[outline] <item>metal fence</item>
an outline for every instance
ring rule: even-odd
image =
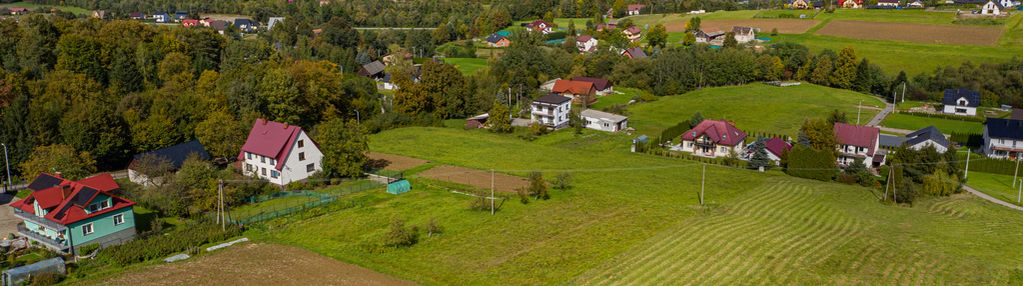
[[[359,181],[352,184],[338,188],[312,191],[308,190],[280,192],[268,195],[253,196],[246,199],[250,206],[242,206],[237,209],[228,211],[226,215],[226,221],[233,224],[244,225],[262,222],[290,215],[337,202],[341,197],[352,194],[375,189],[383,189],[386,185],[370,181]],[[255,204],[266,204],[260,207]],[[282,203],[273,203],[278,200]],[[215,218],[215,213],[210,215]]]

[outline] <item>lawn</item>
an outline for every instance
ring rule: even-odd
[[[895,113],[887,116],[881,125],[887,127],[915,131],[932,125],[936,127],[944,133],[948,134],[953,133],[962,133],[979,134],[983,133],[983,124],[979,122],[969,121],[962,121],[949,119],[928,117],[917,116],[900,113]]]
[[[1020,205],[1017,201],[1019,193],[1019,182],[1014,188],[1012,181],[1014,176],[979,172],[970,172],[968,176],[967,184],[977,190],[983,192],[996,198],[1004,201]]]
[[[230,210],[230,217],[236,220],[241,220],[264,213],[269,213],[303,205],[310,202],[314,202],[320,200],[320,198],[308,196],[289,196],[287,197],[277,198],[257,203],[243,205]]]
[[[521,204],[516,200],[506,201],[496,216],[467,209],[471,198],[450,192],[449,186],[413,177],[413,192],[397,196],[372,191],[349,197],[366,205],[282,225],[270,231],[249,231],[249,237],[299,246],[328,256],[427,285],[459,284],[464,285],[521,284],[656,284],[660,281],[687,281],[694,284],[1013,284],[1022,283],[1018,274],[1023,244],[1023,215],[964,194],[945,198],[920,198],[913,207],[899,207],[878,203],[875,192],[859,187],[797,179],[774,173],[763,174],[714,166],[707,167],[706,207],[698,207],[700,168],[689,161],[626,153],[627,137],[587,132],[578,136],[562,131],[531,142],[507,135],[443,128],[402,128],[371,136],[371,150],[426,159],[439,163],[517,174],[541,169],[548,178],[560,172],[572,173],[573,189],[552,192],[552,200]],[[423,228],[431,218],[443,227],[442,234],[428,238],[422,229],[419,243],[411,247],[397,249],[378,246],[395,218]],[[609,141],[622,147],[605,152],[593,152],[589,146],[605,146]]]
[[[465,75],[469,75],[474,74],[480,71],[480,70],[489,68],[489,63],[487,59],[483,58],[444,58],[445,63],[452,64],[461,72]]]
[[[661,130],[685,120],[689,120],[694,113],[699,112],[707,119],[723,119],[735,122],[737,127],[743,130],[784,134],[795,137],[804,119],[825,116],[836,109],[847,113],[849,119],[855,123],[858,104],[862,101],[865,107],[881,108],[885,105],[877,97],[845,90],[836,89],[805,83],[799,86],[779,87],[756,83],[740,86],[707,88],[680,95],[662,97],[654,102],[638,104],[629,108],[631,115],[629,125],[637,129],[638,133],[654,136],[659,135]],[[877,113],[877,109],[863,108],[861,116],[861,123],[865,123]]]
[[[597,103],[593,104],[590,108],[595,109],[601,109],[609,107],[618,104],[628,104],[628,102],[634,98],[643,94],[650,94],[644,91],[634,88],[614,87],[615,93],[611,94],[599,98]]]
[[[80,15],[83,15],[91,13],[91,11],[79,7],[63,5],[46,5],[27,2],[13,2],[15,3],[1,4],[0,3],[0,7],[12,7],[27,8],[33,11],[38,8],[54,7],[62,11]]]

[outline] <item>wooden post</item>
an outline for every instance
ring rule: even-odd
[[[898,204],[897,199],[897,185],[893,183],[893,189],[892,191],[893,195],[893,199],[896,205]]]
[[[883,197],[883,201],[886,201],[889,188],[889,187],[892,183],[891,179],[893,171],[893,168],[890,167],[888,175],[886,181],[885,191]]]

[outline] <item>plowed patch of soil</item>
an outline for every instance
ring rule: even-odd
[[[700,25],[702,30],[706,32],[722,31],[727,32],[731,31],[734,26],[743,26],[759,28],[761,34],[768,35],[772,29],[778,29],[779,33],[788,34],[801,34],[805,32],[816,25],[819,22],[815,20],[791,19],[740,19],[728,20],[720,19],[718,20],[702,20]],[[685,32],[685,21],[667,24],[666,27],[667,32]]]
[[[250,243],[233,246],[208,255],[179,262],[138,269],[99,283],[103,285],[143,286],[148,285],[416,285],[414,283],[385,275],[368,269],[345,263],[296,247],[258,243]]]
[[[437,180],[472,186],[488,190],[491,186],[491,173],[488,171],[484,171],[459,167],[443,165],[432,168],[419,174],[419,176]],[[498,173],[494,173],[494,179],[495,191],[513,193],[519,188],[528,186],[528,181],[521,177],[514,176]]]
[[[420,159],[397,155],[388,154],[372,152],[368,152],[367,157],[373,160],[383,160],[388,163],[384,169],[389,170],[401,171],[410,169],[427,163],[429,161]]]
[[[932,44],[979,45],[995,45],[1002,33],[1001,28],[954,25],[935,25],[904,23],[890,23],[838,20],[834,20],[816,32],[816,34],[857,39],[901,41]]]

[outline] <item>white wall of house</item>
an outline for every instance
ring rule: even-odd
[[[611,120],[601,118],[584,116],[582,117],[585,122],[585,127],[591,129],[610,132],[617,132],[627,128],[628,121],[627,119],[620,122],[615,122]]]
[[[959,115],[966,116],[975,116],[977,112],[977,108],[975,107],[962,106],[950,105],[945,105],[942,113],[949,114]]]
[[[982,7],[981,12],[982,15],[998,15],[1001,13],[1000,9],[997,4],[993,1],[989,1]]]
[[[155,185],[162,185],[164,178],[160,177],[161,178],[155,178],[151,179],[146,175],[131,169],[128,169],[128,176],[130,181],[137,184],[147,187]]]
[[[531,105],[531,122],[543,124],[556,129],[565,127],[569,123],[571,107],[571,101],[567,101],[559,105],[535,102]]]
[[[741,143],[735,146],[731,146],[716,144],[706,152],[703,151],[701,147],[696,146],[695,141],[683,140],[681,144],[681,151],[691,153],[694,155],[706,157],[712,157],[716,158],[721,157],[727,157],[732,149],[737,154],[742,154],[744,148]],[[696,139],[700,141],[700,138]]]
[[[751,42],[755,40],[755,33],[751,32],[750,34],[735,34],[734,36],[735,40],[739,43],[747,43]]]
[[[1023,154],[1023,140],[1017,140],[998,138],[991,138],[988,133],[987,129],[985,127],[984,134],[984,139],[983,152],[989,157],[994,158],[1005,159],[1010,157],[1010,153],[1016,153],[1014,157],[1019,158],[1019,154]]]
[[[883,7],[898,7],[899,5],[899,3],[895,2],[878,2],[878,4],[876,5]]]
[[[848,165],[853,163],[857,160],[861,158],[865,158],[864,163],[869,165],[872,161],[872,158],[868,155],[869,149],[868,147],[850,145],[846,144],[840,144],[837,149],[841,153],[837,159],[837,163],[843,165]],[[877,150],[879,142],[875,139],[874,145],[874,149]]]
[[[1014,1],[1012,0],[1001,0],[1000,3],[1002,6],[1007,8],[1016,6]]]
[[[292,182],[305,179],[316,172],[322,170],[321,164],[323,155],[304,131],[301,131],[297,139],[290,147],[290,152],[284,163],[282,170],[278,172],[275,168],[277,162],[272,158],[252,153],[246,152],[242,167],[243,173],[247,175],[265,179],[271,183],[279,185],[285,185]],[[312,168],[308,167],[312,164]]]
[[[944,153],[948,149],[947,148],[937,143],[932,140],[926,140],[915,145],[909,146],[909,148],[917,150],[921,150],[927,147],[928,146],[932,146],[940,153]]]
[[[580,52],[586,52],[590,51],[595,48],[598,44],[598,40],[596,39],[591,37],[588,41],[584,42],[578,42],[577,40],[577,48],[578,48]]]

